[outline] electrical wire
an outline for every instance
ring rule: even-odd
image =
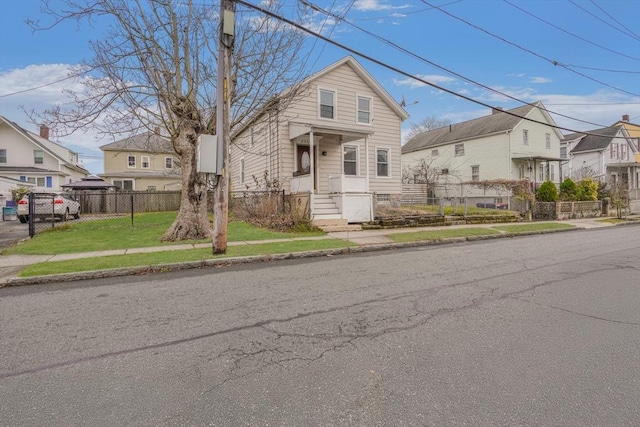
[[[18,91],[6,94],[0,95],[0,98],[2,98],[15,95],[32,91],[50,86],[68,80],[72,78],[76,78],[87,73],[85,72],[83,73],[82,73],[71,75],[61,79],[48,83],[39,86]]]
[[[262,13],[270,17],[286,23],[300,30],[353,54],[358,56],[382,67],[447,93],[479,105],[493,109],[496,107],[481,101],[477,100],[423,79],[399,68],[386,63],[382,61],[336,41],[330,39],[307,28],[302,25],[287,18],[276,14],[259,6],[250,3],[244,0],[233,0],[237,3],[255,11]],[[565,130],[569,132],[595,136],[610,137],[609,135],[604,135],[581,131],[570,128],[555,125],[518,115],[507,110],[502,110],[503,113],[534,123],[543,125],[560,130]]]
[[[630,36],[633,38],[639,39],[635,34],[631,32],[631,35],[627,33],[622,32],[619,28],[602,19],[591,12],[587,10],[572,0],[569,0],[570,3],[584,12],[590,15],[596,19],[618,31],[619,31],[628,36]]]

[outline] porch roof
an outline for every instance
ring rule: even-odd
[[[345,126],[322,124],[314,124],[294,122],[289,122],[289,139],[292,140],[298,136],[307,135],[311,133],[338,135],[341,137],[341,143],[349,142],[366,138],[374,133],[372,129],[369,133],[361,129]]]
[[[512,160],[524,160],[545,161],[555,161],[562,162],[560,161],[565,161],[569,160],[564,158],[558,157],[547,156],[535,155],[523,155],[519,156],[512,156]]]

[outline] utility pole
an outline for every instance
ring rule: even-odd
[[[216,106],[217,159],[218,183],[215,190],[214,212],[213,254],[225,254],[227,247],[228,205],[229,171],[230,121],[229,117],[232,88],[232,82],[230,76],[230,59],[233,46],[235,21],[235,3],[231,0],[221,0],[219,17],[220,25],[218,44]]]

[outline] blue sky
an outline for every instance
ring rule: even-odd
[[[633,123],[640,123],[640,2],[635,0],[374,0],[307,0],[345,19],[341,21],[318,12],[304,24],[341,44],[451,91],[489,105],[513,108],[528,102],[543,101],[558,125],[573,130],[587,130],[610,125],[627,113]],[[41,112],[64,97],[63,90],[74,83],[67,80],[56,84],[49,84],[65,77],[68,69],[91,56],[87,41],[101,38],[102,28],[70,23],[42,32],[33,32],[24,22],[27,18],[47,20],[40,12],[40,2],[35,0],[0,0],[0,114],[35,132],[37,126],[30,123],[20,107]],[[410,117],[403,125],[404,132],[425,117],[447,119],[454,123],[489,114],[488,108],[411,79],[354,55],[398,102],[404,97]],[[98,139],[90,131],[61,138],[59,142],[79,152],[87,167],[96,174],[102,171],[101,151],[97,147],[112,141]],[[309,47],[313,46],[309,66],[315,71],[348,54],[340,48],[309,38]],[[295,0],[280,0],[288,7],[293,7]],[[217,10],[219,4],[212,0],[211,5]],[[492,91],[479,87],[476,83],[489,87]],[[260,0],[247,0],[258,5]]]

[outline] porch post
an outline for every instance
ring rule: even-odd
[[[369,186],[370,167],[369,162],[369,151],[368,140],[368,136],[365,136],[365,159],[366,173],[365,177],[366,187],[366,192],[369,192],[370,187]]]
[[[314,165],[315,161],[314,156],[314,133],[311,129],[309,134],[310,136],[309,144],[310,146],[310,174],[312,182],[312,187],[311,192],[315,194],[315,189],[317,188],[316,184],[315,169]]]

